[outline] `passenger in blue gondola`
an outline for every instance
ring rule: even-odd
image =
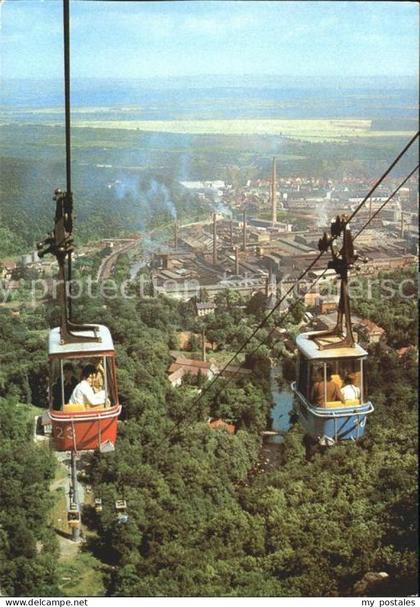
[[[320,407],[326,407],[326,403],[340,401],[344,404],[344,398],[337,384],[333,379],[333,371],[331,367],[327,366],[326,371],[326,382],[322,369],[317,371],[316,378],[312,390],[311,400],[314,405]]]
[[[82,369],[81,380],[74,389],[69,401],[70,404],[81,404],[94,407],[106,404],[105,403],[106,395],[105,390],[94,391],[93,387],[97,374],[97,368],[92,364],[88,364]]]
[[[74,367],[72,363],[68,362],[63,365],[63,379],[59,378],[54,384],[52,388],[53,394],[53,410],[62,410],[64,404],[68,403],[75,388],[78,382],[75,376]]]
[[[355,383],[355,374],[349,373],[344,380],[344,385],[341,389],[341,392],[345,401],[356,400],[360,399],[361,391],[359,387]]]

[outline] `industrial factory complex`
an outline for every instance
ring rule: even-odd
[[[173,238],[155,252],[152,263],[152,281],[155,294],[164,294],[185,300],[195,297],[201,302],[212,301],[217,294],[228,287],[247,295],[262,291],[270,298],[297,278],[302,270],[319,254],[318,243],[329,223],[337,215],[350,215],[372,185],[358,181],[341,184],[313,182],[300,179],[278,179],[276,162],[273,158],[271,181],[248,182],[246,186],[236,189],[220,180],[201,182],[182,182],[183,186],[213,205],[214,213],[205,221],[183,225],[174,223]],[[417,182],[404,189],[375,217],[376,212],[393,191],[383,190],[367,202],[366,207],[352,224],[354,234],[370,219],[369,228],[364,230],[355,243],[362,261],[355,271],[361,274],[390,270],[414,264],[417,258],[418,222],[417,207],[418,189]],[[312,277],[325,269],[321,259],[312,270]],[[363,259],[368,259],[369,263],[364,266]]]
[[[319,255],[318,243],[336,215],[350,215],[373,185],[364,179],[345,179],[341,181],[279,177],[278,166],[273,158],[271,179],[247,181],[245,185],[233,185],[219,179],[203,181],[179,181],[191,197],[206,203],[210,214],[200,221],[189,223],[174,221],[167,240],[155,239],[155,231],[123,238],[104,240],[79,249],[77,259],[102,250],[102,261],[97,271],[96,282],[110,278],[121,253],[138,251],[139,242],[143,251],[130,273],[130,280],[134,280],[140,267],[147,268],[147,276],[151,289],[147,291],[155,296],[162,294],[184,301],[193,299],[202,306],[196,311],[200,316],[210,312],[215,296],[230,288],[247,297],[261,291],[265,294],[268,308],[294,284],[302,272]],[[393,192],[394,183],[379,188],[351,224],[360,263],[352,271],[352,276],[398,269],[416,263],[418,252],[418,178],[412,178],[386,205],[384,209],[377,212]],[[0,260],[0,285],[8,297],[22,287],[24,277],[49,279],[56,271],[55,260],[40,260],[36,252],[20,257]],[[310,281],[319,278],[315,297],[321,287],[335,283],[335,273],[331,269],[325,273],[324,259],[319,259],[305,278]],[[369,225],[359,236],[357,231],[369,221]],[[312,299],[309,292],[305,301]]]

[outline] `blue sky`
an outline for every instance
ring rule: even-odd
[[[419,36],[418,5],[414,2],[316,2],[298,1],[258,2],[226,1],[166,2],[114,2],[71,0],[72,56],[72,77],[102,77],[141,78],[210,74],[237,75],[243,74],[346,77],[384,75],[417,77]],[[62,78],[62,0],[2,0],[1,9],[0,51],[2,76],[6,78]]]

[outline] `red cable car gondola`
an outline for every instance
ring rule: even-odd
[[[74,455],[81,451],[91,450],[112,451],[116,440],[118,416],[121,410],[118,399],[115,366],[115,353],[111,335],[106,326],[78,324],[71,321],[71,296],[73,237],[73,198],[71,186],[71,139],[70,116],[70,33],[69,0],[63,0],[64,34],[65,115],[66,173],[66,192],[56,189],[54,198],[56,205],[54,229],[43,242],[38,244],[39,256],[51,253],[56,257],[59,269],[58,293],[57,297],[61,314],[60,326],[52,329],[49,335],[50,386],[48,420],[45,425],[52,425],[53,444],[56,451],[71,451],[73,476],[75,476]],[[69,369],[73,372],[67,378],[65,371]],[[99,384],[95,385],[95,375]],[[76,487],[76,477],[72,483]]]
[[[118,399],[115,364],[115,353],[111,334],[105,326],[95,325],[95,333],[101,341],[61,343],[60,327],[53,328],[49,334],[50,391],[49,404],[49,417],[51,421],[54,448],[58,451],[75,451],[98,450],[102,452],[113,451],[117,434],[117,422],[121,409]],[[102,385],[94,394],[100,398],[94,404],[87,402],[74,402],[66,389],[66,369],[72,366],[74,373],[82,373],[85,368],[93,366],[98,369],[97,374],[102,377]]]
[[[78,453],[93,450],[108,452],[114,450],[117,436],[117,424],[121,408],[118,398],[115,363],[115,352],[112,337],[107,327],[96,324],[90,325],[74,323],[71,319],[71,298],[73,238],[73,198],[71,184],[71,136],[70,113],[70,27],[69,0],[63,0],[64,46],[66,178],[66,192],[56,189],[54,198],[56,205],[54,229],[38,247],[40,258],[49,253],[56,257],[59,270],[58,293],[57,297],[61,313],[60,326],[49,330],[49,409],[44,416],[44,426],[51,427],[53,448],[60,452],[70,452],[71,462],[71,475],[68,511],[68,520],[74,542],[80,540],[81,518],[81,505],[79,499],[77,472]]]

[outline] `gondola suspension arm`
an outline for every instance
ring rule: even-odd
[[[56,189],[53,199],[56,203],[56,208],[54,229],[44,241],[38,243],[37,247],[41,258],[45,255],[51,253],[56,257],[59,268],[59,279],[57,295],[61,313],[60,331],[62,343],[101,341],[97,334],[97,329],[95,325],[77,324],[72,321],[72,301],[71,294],[73,239],[73,196],[71,188],[71,118],[70,95],[70,15],[69,0],[63,0],[64,50],[65,116],[65,143],[66,165],[66,192]],[[82,335],[87,332],[92,335]],[[75,331],[79,332],[76,336]]]

